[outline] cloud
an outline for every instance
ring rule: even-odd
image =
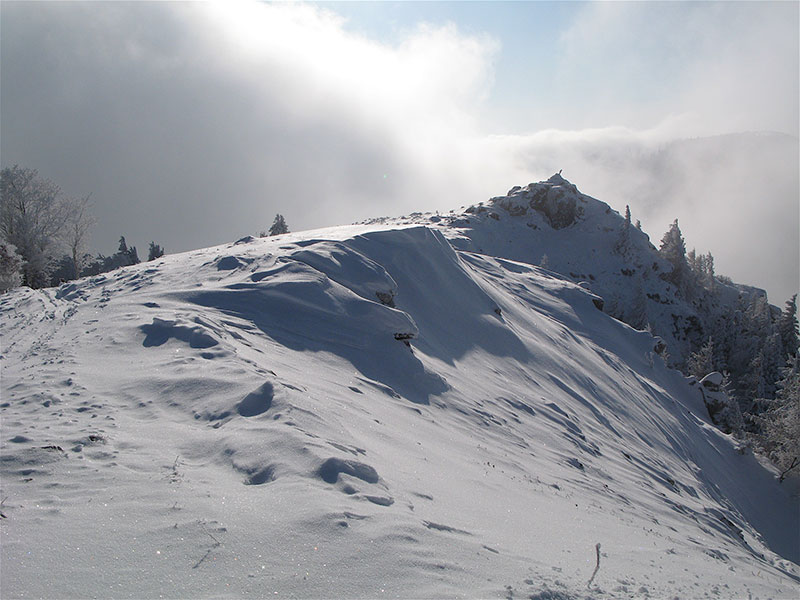
[[[778,303],[800,290],[800,244],[798,128],[798,77],[800,58],[797,3],[589,3],[580,11],[561,37],[556,59],[558,66],[554,87],[563,99],[569,90],[583,94],[581,102],[566,102],[561,118],[579,127],[571,130],[545,130],[528,135],[506,136],[497,142],[510,154],[519,170],[528,169],[538,176],[561,168],[586,192],[605,201],[621,212],[628,203],[657,243],[673,218],[679,218],[688,247],[715,254],[718,271],[739,281],[767,288],[773,301]]]
[[[673,134],[687,136],[708,135],[750,130],[769,130],[798,135],[798,69],[800,65],[798,42],[798,5],[794,3],[768,2],[732,3],[600,3],[587,3],[562,35],[557,53],[559,89],[583,93],[582,102],[568,103],[570,128],[622,125],[647,130],[670,116],[677,127]]]
[[[276,211],[284,214],[293,230],[336,225],[370,217],[455,208],[500,194],[512,186],[544,178],[561,168],[583,190],[622,210],[627,203],[656,238],[678,216],[689,245],[714,252],[720,271],[788,297],[787,287],[797,288],[797,254],[778,249],[778,239],[796,247],[798,230],[786,231],[797,195],[797,138],[755,142],[682,145],[681,140],[748,129],[797,132],[797,58],[797,4],[755,5],[660,3],[591,3],[580,10],[549,58],[557,65],[552,80],[520,81],[518,90],[493,88],[495,66],[502,57],[502,38],[466,33],[451,23],[417,25],[387,44],[354,32],[333,12],[301,3],[1,3],[2,161],[37,168],[73,195],[92,193],[99,222],[93,239],[98,250],[111,253],[120,234],[141,246],[153,239],[171,252],[221,243],[268,227]],[[537,85],[537,110],[559,127],[526,135],[495,136],[483,128],[498,93],[524,93]]]
[[[572,131],[551,130],[527,136],[505,136],[496,140],[520,171],[527,169],[537,179],[560,169],[585,193],[603,200],[622,213],[626,205],[630,205],[634,220],[640,219],[656,247],[672,220],[678,218],[688,247],[703,253],[710,252],[715,256],[717,273],[730,276],[736,281],[766,288],[773,302],[781,302],[800,290],[800,204],[800,156],[797,137],[771,133],[739,133],[690,139],[674,138],[666,134],[672,126],[668,123],[662,127],[641,131],[619,128]]]
[[[470,157],[459,140],[473,130],[473,109],[488,88],[494,44],[490,39],[461,36],[454,26],[421,26],[394,47],[346,33],[338,16],[303,5],[239,3],[211,4],[156,3],[91,5],[54,3],[34,6],[3,5],[3,160],[38,166],[73,193],[93,191],[102,224],[156,225],[150,235],[184,248],[223,241],[260,222],[267,226],[276,211],[284,212],[292,226],[302,228],[342,223],[365,215],[364,206],[374,207],[370,214],[416,209],[435,198],[445,180],[455,181]],[[187,232],[175,232],[175,223],[187,219]]]

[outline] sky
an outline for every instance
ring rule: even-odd
[[[282,213],[293,231],[343,224],[374,217],[459,209],[560,171],[581,190],[623,212],[627,203],[655,245],[676,217],[689,247],[714,254],[718,273],[768,290],[771,301],[780,305],[800,288],[798,125],[798,3],[581,2],[326,2],[310,3],[0,2],[0,163],[35,168],[74,197],[90,194],[97,223],[91,241],[93,252],[114,253],[120,234],[142,251],[152,239],[172,253],[226,242],[269,228],[275,213]]]

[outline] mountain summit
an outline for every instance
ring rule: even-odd
[[[431,215],[260,238],[179,254],[45,290],[17,289],[0,297],[2,353],[2,596],[210,597],[496,597],[500,598],[791,597],[800,580],[797,502],[769,469],[711,424],[701,389],[663,361],[663,342],[608,315],[609,304],[625,305],[631,281],[641,281],[647,319],[655,320],[672,284],[654,275],[666,268],[644,235],[611,209],[557,175],[456,214]]]

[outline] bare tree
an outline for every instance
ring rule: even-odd
[[[65,244],[71,253],[76,272],[82,261],[83,249],[92,221],[88,214],[88,197],[78,200],[65,197],[60,187],[49,180],[41,178],[36,170],[14,166],[0,170],[0,236],[16,247],[24,262],[22,270],[23,284],[34,288],[48,285],[48,274],[53,258]]]
[[[21,273],[23,261],[21,256],[17,253],[14,245],[4,241],[0,236],[0,293],[4,292],[20,285],[22,281]]]
[[[94,218],[88,213],[90,194],[82,198],[70,201],[69,214],[64,232],[63,239],[68,249],[74,270],[73,277],[77,279],[85,266],[87,261],[87,244],[89,231],[95,223]]]

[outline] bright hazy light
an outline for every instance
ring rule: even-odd
[[[461,22],[461,10],[482,11],[481,5],[415,5],[419,9],[450,10],[451,17],[401,27],[391,40],[371,36],[368,22],[357,29],[330,8],[292,3],[223,2],[219,3],[2,3],[2,14],[2,161],[36,168],[76,196],[92,192],[99,221],[94,240],[96,251],[113,252],[120,234],[143,248],[151,239],[173,251],[219,243],[267,228],[276,212],[284,214],[292,230],[340,224],[377,216],[459,208],[562,170],[580,189],[623,211],[627,203],[657,243],[671,220],[679,218],[689,246],[714,253],[719,272],[768,289],[774,303],[798,290],[798,5],[794,3],[602,3],[579,5],[549,47],[535,44],[548,29],[553,5],[528,3],[501,5],[509,21]],[[792,137],[726,138],[686,145],[681,140],[746,131],[775,131]],[[497,135],[487,123],[501,124],[505,135]],[[526,60],[507,54],[513,46]],[[392,7],[372,6],[378,15]]]

